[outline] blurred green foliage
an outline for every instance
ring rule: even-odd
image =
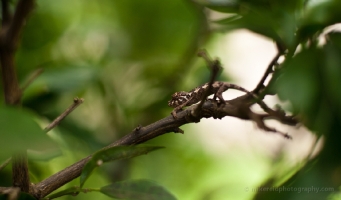
[[[130,199],[153,200],[175,200],[176,198],[161,186],[154,182],[147,180],[131,180],[127,181],[123,181],[115,183],[112,184],[101,188],[100,191],[105,194],[114,198],[121,199]]]
[[[42,131],[37,123],[32,119],[32,115],[28,112],[23,110],[19,110],[9,107],[0,107],[0,126],[2,130],[1,135],[0,146],[5,150],[0,152],[0,160],[5,160],[10,157],[14,154],[26,149],[38,150],[42,151],[43,150],[57,148],[57,145]]]
[[[24,84],[30,74],[38,68],[43,68],[44,72],[25,91],[22,105],[35,114],[37,123],[44,127],[68,107],[75,96],[84,98],[85,102],[56,128],[48,134],[59,144],[62,154],[34,152],[30,153],[30,168],[33,182],[38,182],[130,132],[139,124],[146,125],[170,113],[170,109],[166,105],[168,98],[184,81],[186,72],[190,71],[197,51],[205,42],[209,33],[205,14],[202,7],[192,2],[178,0],[165,2],[145,1],[113,1],[105,0],[84,2],[80,0],[45,1],[38,0],[34,11],[27,22],[23,32],[21,44],[16,55],[16,63],[20,82]],[[127,179],[131,169],[129,160],[106,165],[91,176],[88,183],[89,187],[98,188],[112,182]],[[0,185],[11,186],[10,165],[0,172]],[[105,195],[98,194],[87,194],[75,198],[108,199]],[[199,71],[198,79],[208,76]],[[76,180],[63,188],[75,185]],[[75,197],[62,197],[66,199]]]
[[[127,159],[142,155],[162,148],[164,147],[156,146],[134,145],[136,146],[117,146],[102,150],[96,152],[86,164],[83,168],[80,177],[80,187],[81,189],[84,185],[85,181],[88,179],[95,168],[100,166],[104,163],[122,159]]]
[[[325,32],[328,27],[341,22],[341,1],[337,0],[323,1],[275,1],[260,0],[252,1],[248,0],[222,1],[209,0],[201,2],[214,10],[228,14],[226,18],[218,20],[222,30],[231,30],[245,28],[274,40],[281,50],[286,50],[286,55],[284,61],[275,73],[275,77],[270,84],[273,91],[277,93],[282,100],[289,100],[291,104],[290,111],[298,115],[302,122],[319,137],[323,136],[325,140],[324,147],[319,157],[310,162],[306,167],[286,182],[283,186],[300,188],[312,186],[334,188],[334,191],[313,193],[305,192],[260,192],[256,195],[255,199],[325,199],[332,192],[336,192],[341,183],[340,178],[341,157],[339,157],[341,136],[341,101],[340,97],[341,63],[340,57],[341,53],[341,32]],[[276,186],[277,178],[271,177],[263,183],[264,187]],[[327,34],[323,37],[322,33]]]
[[[264,163],[270,163],[256,152],[241,152],[220,156],[206,152],[192,139],[193,135],[183,135],[168,134],[150,141],[151,144],[167,146],[165,150],[130,160],[106,164],[94,173],[87,182],[87,188],[97,188],[129,178],[152,179],[164,186],[180,199],[324,199],[332,192],[307,193],[287,192],[245,192],[246,187],[275,186],[284,182],[284,186],[301,187],[334,187],[336,191],[341,184],[341,159],[340,153],[341,129],[341,33],[328,33],[326,43],[321,45],[320,34],[329,26],[341,21],[341,2],[337,0],[322,1],[292,0],[201,0],[196,2],[180,0],[155,1],[149,0],[135,1],[131,0],[119,1],[101,0],[95,1],[67,0],[52,1],[38,0],[36,8],[25,26],[20,47],[15,58],[20,82],[24,83],[30,73],[41,67],[45,71],[26,90],[23,97],[23,106],[35,115],[35,122],[19,113],[16,119],[9,118],[12,111],[0,110],[1,139],[0,143],[6,150],[19,135],[8,134],[14,130],[24,134],[39,133],[36,123],[44,127],[62,112],[76,95],[84,98],[85,102],[48,135],[59,144],[61,154],[36,153],[30,160],[31,181],[38,182],[128,133],[139,124],[146,125],[168,115],[171,111],[166,105],[169,96],[175,91],[186,89],[185,84],[189,82],[199,84],[207,81],[208,74],[203,62],[195,62],[197,49],[209,44],[212,33],[207,23],[207,8],[227,15],[216,22],[222,32],[238,29],[247,29],[274,40],[281,49],[286,49],[286,58],[270,86],[278,93],[280,98],[291,102],[290,112],[298,114],[308,128],[326,139],[323,150],[318,158],[310,162],[297,173],[301,166],[290,166],[278,159],[269,172]],[[11,169],[9,165],[0,172],[0,186],[11,186]],[[106,199],[110,198],[95,192],[72,197],[66,196],[60,199]],[[0,155],[0,161],[16,149],[17,142],[13,149]],[[79,180],[75,180],[62,188],[78,185]],[[333,193],[330,198],[336,199],[341,194]],[[27,141],[38,142],[33,135]],[[19,122],[23,127],[16,127],[13,121]]]

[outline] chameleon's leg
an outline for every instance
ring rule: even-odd
[[[181,110],[182,110],[182,108],[186,106],[188,103],[189,102],[193,99],[193,95],[192,97],[187,100],[187,101],[180,105],[174,108],[172,112],[171,111],[171,115],[172,115],[174,119],[177,119],[177,112]]]
[[[177,119],[177,114],[176,113],[181,110],[182,110],[182,107],[180,107],[181,105],[173,109],[172,113],[171,111],[171,115],[172,115],[174,119]]]
[[[223,86],[222,84],[216,93],[215,93],[213,98],[215,101],[217,97],[221,102],[223,104],[225,104],[225,101],[222,95],[222,93],[226,91],[228,88],[228,86],[227,86],[223,84]]]

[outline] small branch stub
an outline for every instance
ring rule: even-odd
[[[84,102],[84,99],[76,97],[75,99],[74,97],[73,104],[68,108],[60,115],[50,124],[43,130],[47,133],[55,127],[68,115],[81,104]]]

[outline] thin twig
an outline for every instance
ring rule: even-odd
[[[28,77],[25,83],[22,85],[21,90],[24,91],[25,91],[28,86],[32,84],[31,83],[45,70],[42,68],[40,68],[36,70],[31,73]]]
[[[22,31],[22,29],[27,19],[29,14],[30,14],[34,7],[35,0],[20,0],[17,4],[15,12],[13,17],[12,22],[10,25],[7,36],[8,41],[5,41],[10,45],[9,48],[11,48],[16,49],[19,42],[20,35]]]
[[[203,104],[209,95],[211,90],[212,90],[212,85],[222,68],[219,60],[218,59],[212,60],[208,54],[205,50],[201,50],[200,52],[199,50],[198,56],[202,57],[206,62],[211,72],[211,74],[209,82],[204,94],[201,100],[198,105],[197,109],[194,110],[194,116],[198,116],[197,115],[202,107]]]
[[[269,75],[269,74],[273,72],[273,66],[276,65],[276,64],[278,60],[281,55],[281,53],[279,50],[278,53],[276,55],[269,64],[262,78],[256,87],[253,91],[253,93],[257,94],[261,91],[264,86],[264,83],[267,78]]]
[[[209,66],[210,70],[211,70],[210,66],[211,68],[212,62],[212,58],[210,57],[205,49],[201,49],[197,54],[198,56],[203,58],[205,61],[207,65],[208,68]]]
[[[2,170],[10,163],[11,159],[12,158],[8,158],[8,159],[4,161],[6,162],[3,162],[0,166],[0,172]]]
[[[47,126],[44,130],[46,133],[53,129],[55,127],[68,115],[76,108],[81,104],[83,103],[84,99],[76,97],[75,99],[74,97],[73,104],[69,107],[60,115],[51,123]]]

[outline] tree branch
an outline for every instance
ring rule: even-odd
[[[18,82],[16,70],[15,66],[14,61],[15,52],[19,43],[19,39],[21,32],[29,13],[33,8],[34,0],[19,0],[13,17],[12,19],[9,10],[8,0],[2,0],[2,18],[3,16],[2,27],[0,33],[0,59],[2,74],[2,78],[5,101],[6,105],[20,105],[21,97],[22,93]],[[26,150],[25,150],[15,155],[13,155],[12,160],[13,186],[19,187],[21,191],[25,192],[29,192],[30,188],[30,182],[29,177],[27,155]]]
[[[14,55],[18,45],[19,41],[19,37],[21,33],[22,28],[28,15],[32,9],[34,1],[32,0],[20,0],[17,5],[15,13],[12,20],[11,20],[9,11],[8,7],[8,3],[6,0],[2,0],[4,22],[0,34],[0,58],[4,91],[5,100],[6,104],[12,105],[16,105],[20,104],[21,95],[21,91],[18,83],[16,71],[14,61]]]
[[[26,150],[24,151],[19,153],[12,156],[12,173],[13,187],[18,187],[23,192],[29,193],[30,189],[30,181],[28,167],[28,160]]]
[[[19,38],[22,31],[22,29],[31,11],[33,10],[35,1],[33,0],[20,0],[17,5],[16,8],[12,21],[7,32],[6,37],[7,41],[5,42],[8,46],[8,48],[13,50],[15,51],[19,42]]]
[[[0,44],[0,58],[2,73],[2,79],[4,91],[4,95],[6,104],[11,105],[16,105],[20,104],[21,95],[21,91],[18,83],[16,71],[14,65],[14,54],[1,46]]]
[[[214,101],[205,101],[202,106],[200,116],[192,115],[199,105],[193,105],[182,111],[177,113],[177,117],[175,120],[171,115],[147,126],[136,128],[130,133],[126,135],[117,141],[103,148],[104,149],[121,145],[132,145],[139,144],[166,133],[171,132],[178,132],[180,126],[186,124],[200,121],[201,118],[222,118],[226,116],[231,116],[246,120],[253,120],[248,113],[244,112],[245,108],[245,104],[249,104],[250,101],[253,101],[253,98],[249,98],[250,95],[246,94],[238,98],[237,104],[235,100],[226,101],[226,104],[218,105],[218,102]],[[36,197],[41,199],[55,190],[79,176],[84,166],[91,157],[91,155],[68,167],[35,185]]]
[[[209,69],[211,73],[210,79],[208,84],[208,88],[206,88],[205,92],[202,98],[197,107],[198,108],[194,110],[194,116],[197,116],[200,111],[203,104],[209,95],[209,91],[213,90],[212,89],[212,85],[217,77],[222,67],[218,59],[212,60],[208,54],[205,50],[201,50],[198,54],[198,56],[202,57],[206,62]]]
[[[277,62],[282,53],[280,52],[282,51],[278,51],[278,53],[276,55],[269,64],[262,78],[256,87],[253,91],[253,93],[258,94],[259,94],[262,89],[264,88],[264,83],[267,78],[270,74],[271,72],[272,74],[273,70],[274,64],[275,66]]]

